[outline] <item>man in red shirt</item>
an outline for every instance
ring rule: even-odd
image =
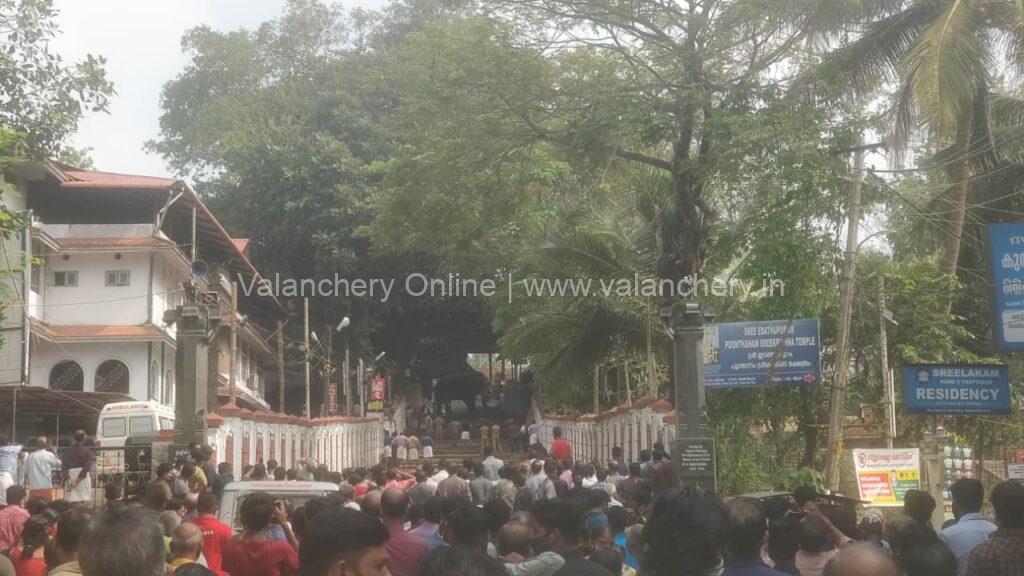
[[[402,490],[393,488],[385,491],[381,498],[381,514],[385,525],[389,533],[389,537],[385,544],[388,559],[387,568],[392,576],[418,576],[428,552],[428,547],[425,539],[416,534],[412,534],[404,530],[404,523],[409,504],[409,496]]]
[[[29,512],[23,507],[27,496],[27,491],[23,486],[14,485],[7,488],[5,495],[8,505],[0,510],[0,551],[10,549],[17,545],[21,537],[25,522],[30,516]]]
[[[233,576],[292,576],[299,573],[298,545],[287,518],[287,513],[283,502],[277,501],[270,495],[264,492],[254,492],[245,498],[238,509],[245,532],[241,539],[231,539],[222,547],[222,569]],[[271,522],[282,525],[288,542],[266,540],[266,532]]]
[[[570,444],[562,438],[562,429],[556,425],[552,431],[554,438],[549,452],[559,462],[567,460],[571,460],[572,452]]]
[[[208,568],[220,576],[226,576],[226,572],[222,568],[222,547],[232,538],[232,531],[230,527],[215,517],[218,508],[217,497],[211,492],[205,492],[199,495],[197,503],[197,511],[198,515],[193,522],[202,532],[203,544],[203,553],[206,559]]]

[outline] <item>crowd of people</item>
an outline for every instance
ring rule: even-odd
[[[91,447],[95,443],[86,434],[84,430],[77,430],[72,434],[73,444],[64,450],[63,458],[59,458],[45,436],[34,438],[26,445],[14,444],[4,437],[0,437],[0,504],[4,503],[4,494],[7,488],[15,484],[23,486],[32,491],[40,491],[51,490],[56,487],[63,487],[66,492],[66,499],[71,502],[86,502],[92,497],[95,455]],[[58,486],[54,481],[55,477],[62,479],[63,486]]]
[[[386,432],[383,445],[385,457],[393,457],[401,460],[433,457],[433,450],[435,443],[469,441],[473,433],[477,433],[482,446],[490,446],[497,451],[504,443],[511,452],[519,451],[526,452],[539,443],[538,436],[539,426],[535,424],[527,424],[516,418],[507,418],[503,425],[498,424],[482,425],[477,430],[471,430],[469,424],[460,422],[454,414],[447,415],[451,419],[447,421],[442,407],[437,410],[421,407],[406,407],[405,412],[404,428]],[[389,428],[394,428],[394,419],[388,417]]]
[[[225,467],[215,470],[207,447],[193,445],[188,456],[158,466],[153,481],[126,498],[116,483],[105,486],[106,504],[96,511],[64,500],[49,502],[29,496],[24,486],[15,483],[6,490],[7,505],[0,510],[0,576],[212,576],[578,576],[1024,576],[1024,484],[1010,480],[996,485],[989,497],[996,523],[983,518],[984,491],[979,480],[959,479],[952,487],[954,519],[936,533],[930,522],[936,503],[927,492],[912,490],[905,495],[903,509],[896,515],[838,505],[809,487],[800,487],[787,499],[722,498],[706,489],[673,487],[668,454],[660,444],[642,454],[641,461],[627,462],[618,448],[606,463],[572,461],[572,447],[557,432],[544,457],[504,463],[488,445],[481,460],[425,462],[410,473],[385,465],[337,472],[307,460],[288,470],[271,461],[245,468],[242,479],[315,480],[338,484],[337,492],[290,502],[260,490],[249,493],[237,508],[239,534],[218,519],[219,490],[233,479]]]

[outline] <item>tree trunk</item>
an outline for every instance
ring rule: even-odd
[[[652,343],[653,335],[653,323],[656,317],[656,310],[652,306],[648,311],[646,337],[646,368],[648,388],[647,396],[657,396],[658,390],[657,367],[656,360]]]
[[[973,124],[973,106],[967,101],[960,113],[957,123],[954,154],[956,160],[952,165],[951,175],[952,183],[947,193],[950,210],[949,224],[945,226],[946,238],[942,256],[942,273],[951,276],[956,276],[960,249],[966,215],[969,180],[971,171],[969,154]],[[947,311],[951,304],[947,302]]]

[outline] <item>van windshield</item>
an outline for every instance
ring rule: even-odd
[[[126,436],[126,422],[124,417],[111,417],[103,420],[101,428],[101,435],[104,437],[122,437]]]
[[[285,500],[289,514],[297,508],[304,506],[306,502],[315,496],[324,496],[330,493],[325,491],[307,492],[298,492],[290,491],[274,492],[269,492],[276,499]],[[232,528],[235,533],[240,533],[244,531],[241,521],[240,509],[242,502],[254,492],[241,492],[234,500],[232,513]],[[220,519],[224,520],[224,512],[222,509]]]

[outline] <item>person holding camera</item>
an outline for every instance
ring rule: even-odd
[[[241,535],[227,542],[222,549],[222,569],[231,575],[260,576],[286,576],[299,573],[298,542],[289,524],[285,503],[263,492],[253,492],[240,505],[239,512],[244,531]],[[287,541],[267,540],[267,528],[273,524],[281,525]]]

